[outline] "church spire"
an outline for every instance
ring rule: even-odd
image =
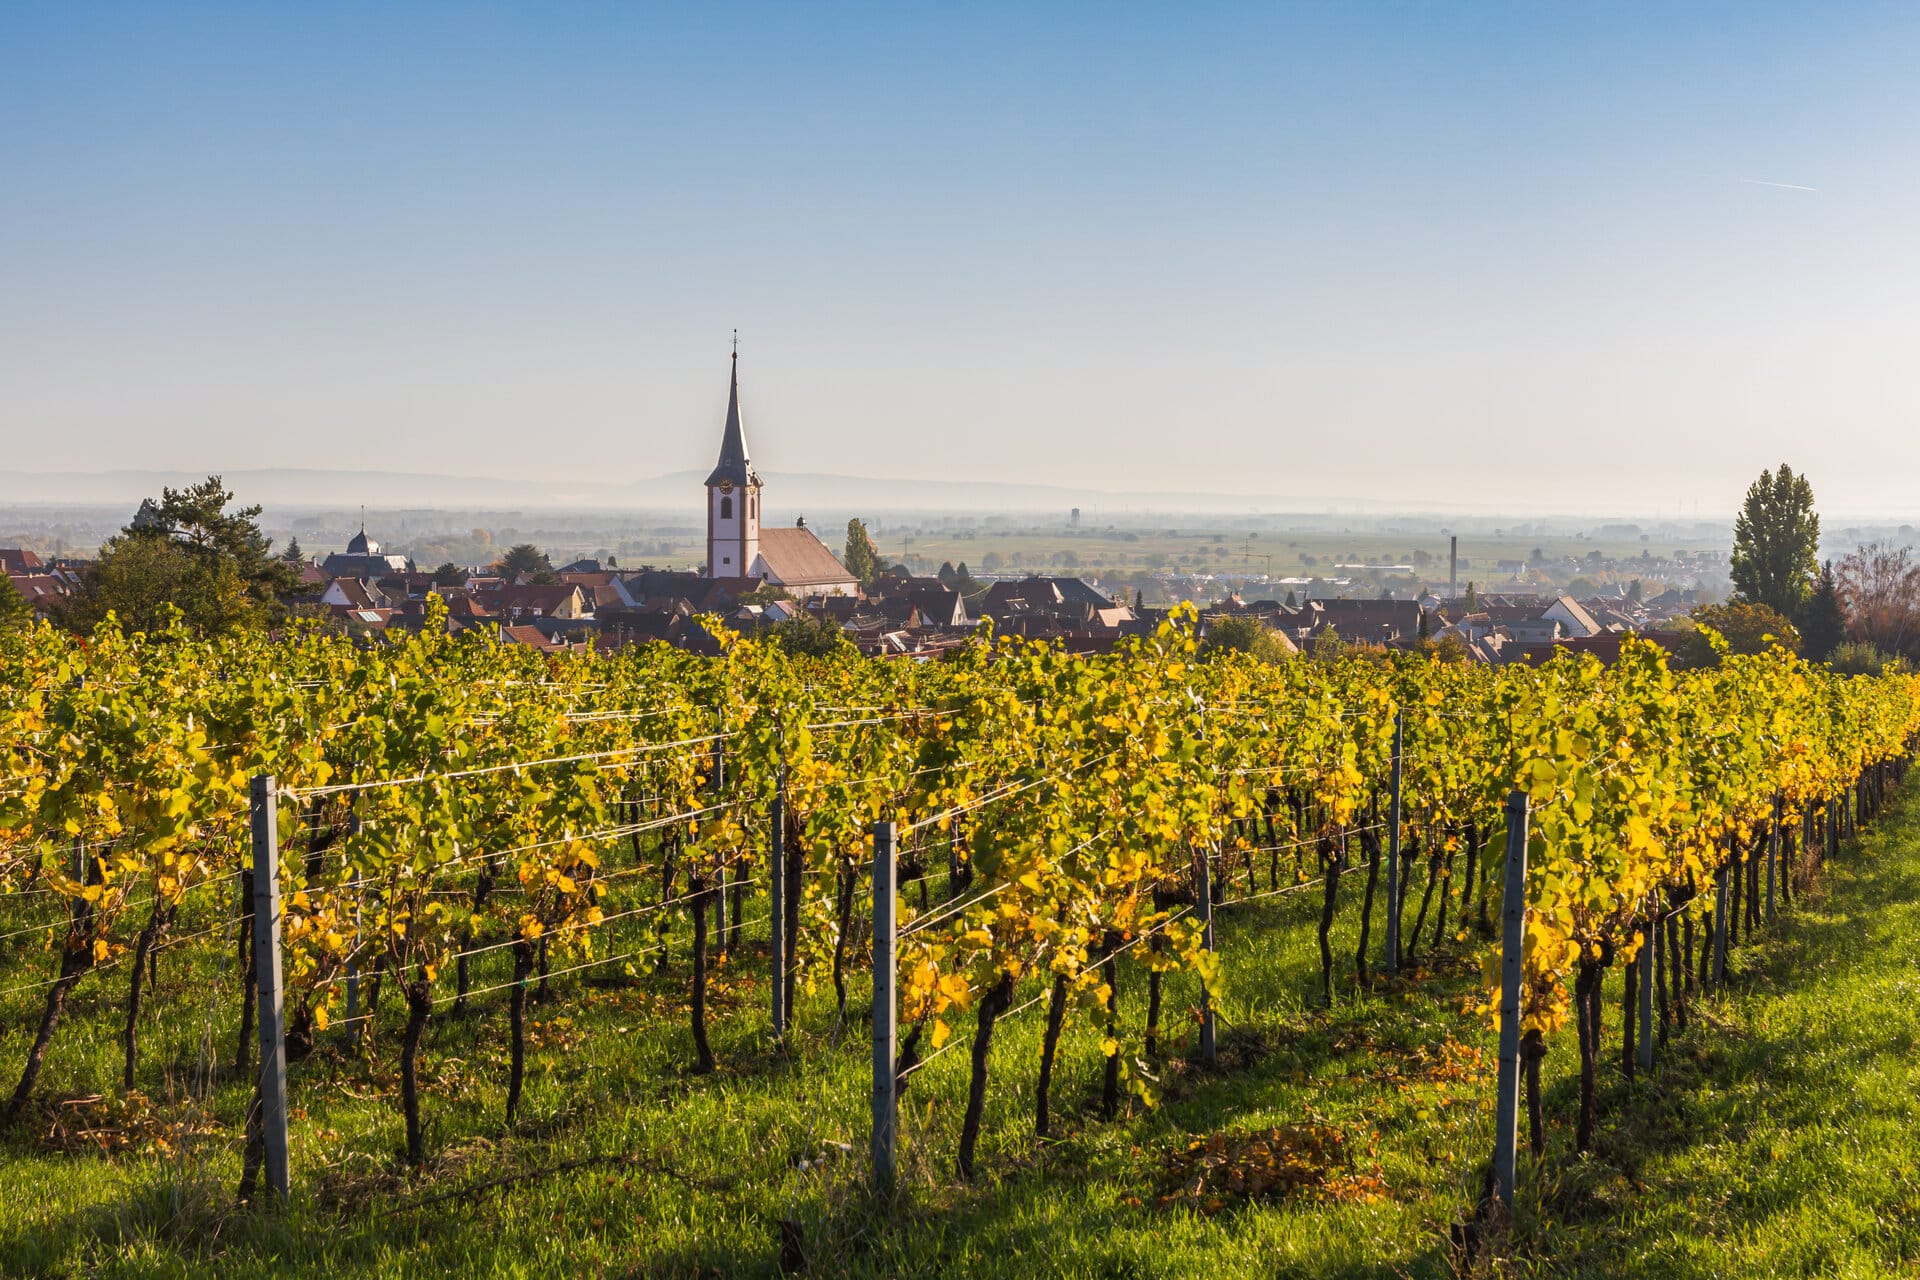
[[[705,482],[708,487],[725,484],[736,487],[757,486],[760,482],[752,467],[745,442],[739,407],[738,368],[738,338],[735,330],[729,400],[721,450],[715,467]]]

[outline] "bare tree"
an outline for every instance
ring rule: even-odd
[[[1838,592],[1847,616],[1848,634],[1854,641],[1871,644],[1885,653],[1915,656],[1920,649],[1920,565],[1913,564],[1910,549],[1877,542],[1863,545],[1840,561],[1835,571]]]

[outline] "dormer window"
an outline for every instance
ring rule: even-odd
[[[719,515],[721,519],[731,519],[733,515],[733,502],[731,496],[722,496],[720,503],[720,508]]]

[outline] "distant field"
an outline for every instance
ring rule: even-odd
[[[1343,563],[1408,565],[1413,580],[1438,586],[1447,582],[1447,537],[1383,532],[1244,532],[1197,525],[1193,527],[1123,530],[1024,527],[903,533],[883,526],[876,540],[883,558],[931,574],[944,562],[967,565],[974,574],[1056,573],[1129,578],[1168,572],[1269,576],[1273,578],[1350,576],[1365,582],[1367,574],[1336,568]],[[1584,559],[1595,552],[1612,561],[1706,550],[1706,544],[1533,535],[1462,537],[1460,586],[1473,582],[1484,589],[1512,578],[1497,567],[1501,561],[1527,561],[1537,550],[1551,561]],[[596,555],[612,549],[623,565],[695,566],[704,559],[704,543],[686,534],[650,533],[630,536],[614,547],[575,540],[552,543],[557,556]],[[1617,572],[1559,570],[1535,577],[1536,585],[1564,587],[1582,575],[1596,581],[1625,580],[1634,576],[1630,567]],[[845,546],[844,525],[815,530],[836,554]],[[1353,594],[1374,594],[1362,584]]]

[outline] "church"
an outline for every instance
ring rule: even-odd
[[[735,347],[728,406],[719,459],[707,479],[707,559],[704,573],[709,579],[739,581],[749,590],[754,582],[779,586],[794,598],[857,594],[858,582],[800,518],[793,527],[764,528],[761,524],[762,484],[751,462],[744,437],[739,403],[738,352]]]
[[[348,542],[345,552],[329,554],[320,571],[330,579],[346,577],[377,581],[386,577],[411,571],[413,567],[408,557],[383,553],[380,543],[370,537],[366,530],[363,510],[360,531]]]

